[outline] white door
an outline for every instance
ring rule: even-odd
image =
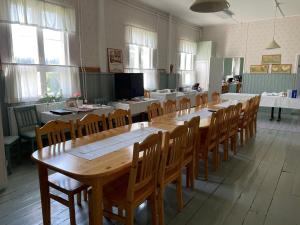
[[[5,153],[4,149],[3,132],[2,122],[1,107],[0,108],[0,190],[4,188],[7,182],[6,164]]]
[[[211,94],[216,91],[217,92],[221,93],[222,88],[223,70],[223,58],[211,58],[210,61],[210,65],[209,84],[209,88],[208,90],[209,100],[211,100]]]

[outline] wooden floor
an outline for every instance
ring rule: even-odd
[[[187,224],[192,225],[210,225],[214,224],[233,225],[267,225],[300,224],[300,133],[260,128],[255,139],[251,140],[244,148],[240,148],[238,153],[227,162],[223,162],[220,171],[209,173],[209,181],[197,180],[195,190],[191,191],[184,188],[184,197],[185,207],[181,213],[176,214],[176,198],[174,187],[170,186],[167,190],[165,202],[166,224],[175,225]],[[42,224],[37,172],[35,166],[28,161],[14,168],[13,173],[9,178],[8,188],[0,194],[0,225],[31,225]],[[68,209],[56,202],[52,202],[52,224],[62,225],[69,224],[69,218]],[[145,203],[138,210],[134,224],[152,224],[148,207]],[[82,208],[76,208],[77,225],[88,225],[87,205],[83,204]],[[105,225],[114,223],[105,221]],[[267,121],[267,115],[263,118]]]

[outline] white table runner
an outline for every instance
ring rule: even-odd
[[[112,137],[86,145],[75,148],[70,152],[68,153],[78,157],[83,158],[88,160],[92,160],[105,155],[116,151],[122,148],[124,148],[133,145],[134,143],[143,141],[146,137],[152,134],[156,133],[160,131],[165,131],[162,129],[155,128],[149,127],[145,127],[147,128],[143,128],[130,132],[129,132]]]
[[[216,105],[216,106],[224,108],[226,108],[233,105],[237,105],[239,103],[244,101],[236,100],[228,100],[230,101],[226,101],[222,103]]]
[[[192,113],[177,117],[176,120],[179,121],[188,121],[192,119],[193,117],[200,116],[200,119],[203,119],[211,117],[212,113],[213,112],[208,111],[208,109],[203,109],[203,110],[196,112]]]

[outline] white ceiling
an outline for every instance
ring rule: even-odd
[[[222,14],[218,13],[207,14],[197,13],[193,12],[189,10],[190,5],[195,1],[193,0],[137,0],[150,6],[161,10],[169,13],[183,19],[188,22],[201,26],[205,26],[221,24],[228,24],[240,22],[249,22],[274,18],[274,9],[275,5],[274,0],[228,0],[231,6],[230,9],[234,14],[234,20],[230,18],[222,19]],[[300,15],[300,0],[279,0],[282,9],[286,16],[291,16]]]

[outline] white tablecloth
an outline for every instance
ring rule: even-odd
[[[40,115],[41,119],[40,117],[42,123],[46,123],[52,120],[59,120],[66,121],[66,122],[71,120],[73,121],[77,121],[75,120],[80,119],[83,117],[87,114],[96,114],[102,116],[100,115],[105,114],[106,116],[111,112],[113,111],[113,107],[109,106],[103,106],[103,107],[96,109],[90,112],[86,112],[76,113],[65,115],[58,115],[54,114],[49,111],[45,112],[41,112]]]
[[[151,104],[155,102],[160,102],[156,99],[145,98],[144,100],[136,101],[117,102],[113,102],[112,105],[117,109],[129,110],[130,109],[132,115],[137,115],[143,112],[147,112],[147,107]]]
[[[300,109],[300,98],[296,98],[296,99],[284,97],[278,96],[271,96],[262,94],[261,99],[260,106],[263,107],[274,107],[281,108],[296,109]]]
[[[253,94],[241,93],[225,93],[227,94],[222,94],[221,97],[222,100],[231,100],[246,101],[256,96],[257,96],[257,94]]]

